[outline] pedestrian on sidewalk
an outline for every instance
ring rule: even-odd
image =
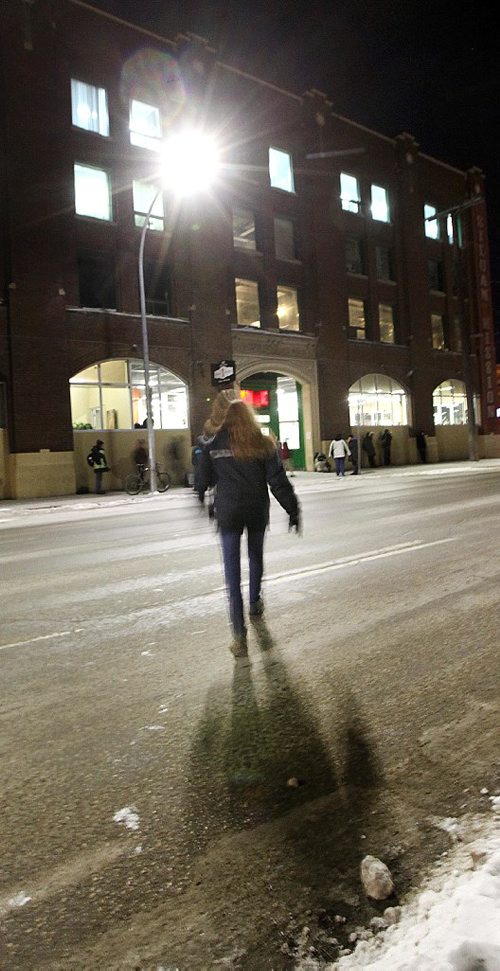
[[[269,519],[269,487],[277,500],[289,515],[289,528],[300,532],[300,513],[298,500],[272,440],[263,435],[253,413],[243,400],[231,401],[224,411],[215,401],[214,409],[219,418],[205,424],[205,432],[211,428],[214,436],[205,447],[199,464],[198,485],[198,498],[203,502],[206,491],[213,487],[216,491],[216,517],[220,535],[233,638],[230,649],[235,657],[247,657],[247,637],[241,588],[241,535],[246,530],[247,535],[249,570],[249,618],[254,621],[263,615],[264,607],[261,592],[264,538]]]
[[[426,463],[427,459],[427,442],[425,433],[423,431],[419,431],[416,435],[416,446],[420,456],[422,463]]]
[[[335,464],[335,468],[337,477],[344,477],[345,473],[345,461],[346,457],[352,455],[346,441],[342,438],[341,434],[337,434],[331,443],[328,456],[333,457]]]
[[[375,452],[375,446],[373,440],[373,432],[367,431],[363,439],[362,448],[366,453],[369,463],[370,467],[376,467]]]
[[[392,435],[387,428],[381,433],[379,437],[379,441],[382,447],[383,455],[383,463],[385,467],[391,465],[391,451]]]
[[[358,442],[357,438],[351,434],[347,439],[347,443],[351,453],[352,475],[357,475],[359,471],[359,463]]]
[[[288,441],[286,440],[282,443],[283,444],[279,443],[279,455],[282,461],[283,466],[285,470],[290,476],[294,477],[292,454],[288,445]]]
[[[95,490],[97,495],[104,494],[102,487],[102,480],[104,472],[110,471],[108,465],[105,453],[103,448],[104,444],[103,440],[98,439],[92,448],[87,459],[88,464],[94,469],[96,488]]]

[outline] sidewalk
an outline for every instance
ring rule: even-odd
[[[38,512],[54,509],[84,509],[146,503],[157,500],[167,503],[173,499],[179,500],[183,497],[190,500],[193,496],[192,487],[176,486],[165,493],[152,495],[146,491],[137,496],[129,496],[125,491],[114,491],[99,495],[93,494],[57,496],[28,499],[10,499],[0,500],[0,517],[6,514],[23,515],[33,511]],[[436,476],[470,473],[500,472],[500,459],[484,459],[476,463],[465,461],[450,463],[364,468],[356,482],[366,479],[373,481],[379,478],[395,477]],[[337,477],[332,473],[299,472],[294,473],[292,478],[293,484],[297,491],[302,492],[324,487],[333,488]],[[347,469],[345,480],[349,480],[351,468]]]

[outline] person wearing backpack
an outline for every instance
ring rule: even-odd
[[[87,461],[90,467],[93,468],[96,478],[96,494],[103,494],[102,483],[103,473],[109,471],[109,469],[105,453],[103,447],[105,443],[101,440],[97,440],[87,458]]]

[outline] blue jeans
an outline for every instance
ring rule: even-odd
[[[235,635],[245,633],[246,629],[244,619],[242,594],[241,589],[241,564],[240,560],[241,532],[222,532],[221,537],[225,577],[228,591],[230,619]],[[257,601],[260,595],[263,570],[263,550],[265,531],[247,531],[248,554],[249,564],[249,589],[250,603]]]
[[[345,472],[345,457],[335,458],[336,473],[338,477],[340,475],[344,476]]]

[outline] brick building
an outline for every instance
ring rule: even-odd
[[[495,361],[483,176],[477,168],[465,173],[426,156],[408,133],[390,139],[335,114],[326,95],[313,89],[300,96],[221,63],[207,42],[191,34],[167,40],[103,13],[82,0],[11,0],[0,8],[2,61],[0,131],[1,182],[0,431],[0,496],[17,497],[71,493],[91,482],[84,456],[97,436],[104,439],[116,489],[122,485],[146,407],[138,281],[138,250],[144,219],[159,188],[159,152],[165,137],[188,124],[215,136],[222,162],[212,192],[180,200],[168,190],[158,192],[146,234],[144,266],[157,456],[180,481],[190,464],[190,451],[215,393],[214,365],[234,360],[237,386],[254,404],[263,428],[290,442],[297,467],[312,468],[313,452],[338,432],[392,429],[394,463],[416,462],[414,431],[425,431],[431,460],[467,458],[471,428],[466,419],[475,399],[479,455],[498,454]]]

